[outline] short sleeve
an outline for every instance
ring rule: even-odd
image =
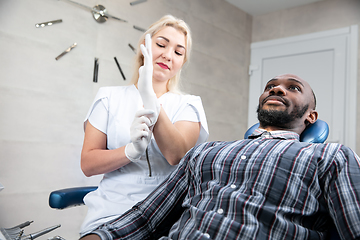
[[[175,122],[178,121],[183,121],[200,122],[201,124],[200,134],[196,144],[199,144],[204,142],[207,141],[209,134],[207,122],[205,112],[202,103],[201,98],[198,96],[188,95],[185,97],[186,101],[185,106],[179,111],[179,115],[178,113],[175,118]]]
[[[196,122],[200,122],[200,119],[196,109],[191,105],[187,105],[180,116],[175,120],[178,121],[187,121]]]
[[[88,120],[91,124],[93,126],[105,134],[107,134],[107,133],[108,113],[102,101],[98,101],[94,103],[93,110],[92,110],[88,118]]]
[[[109,113],[109,102],[108,98],[110,89],[108,88],[104,88],[104,87],[99,89],[93,102],[90,108],[89,109],[84,121],[84,130],[88,121],[96,128],[102,132],[106,134],[107,134],[107,129]]]

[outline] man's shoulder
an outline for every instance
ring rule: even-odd
[[[354,150],[347,146],[339,143],[326,143],[326,146],[331,149],[334,149],[338,151],[349,152],[351,152],[351,154],[356,154]]]
[[[356,152],[349,147],[339,143],[310,143],[300,142],[304,144],[309,144],[316,148],[316,151],[320,153],[324,159],[328,158],[335,159],[350,159],[354,158],[359,160],[357,161],[360,161],[358,156]]]
[[[190,160],[188,159],[194,159],[203,154],[207,154],[210,151],[216,150],[216,148],[224,146],[228,144],[230,142],[222,141],[208,141],[210,142],[206,142],[198,144],[189,150],[184,157],[184,159]]]
[[[192,149],[195,151],[203,151],[207,149],[220,148],[221,148],[234,145],[241,144],[241,142],[244,140],[236,140],[232,141],[213,141],[205,142],[197,145]]]
[[[228,145],[232,144],[236,142],[242,141],[242,140],[226,141],[217,140],[213,141],[210,141],[199,144],[197,145],[200,146],[204,146],[209,147],[223,145]]]

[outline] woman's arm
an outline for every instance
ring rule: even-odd
[[[135,162],[139,160],[141,156],[145,151],[151,139],[151,132],[149,128],[151,123],[149,118],[151,118],[154,114],[153,110],[142,109],[136,112],[133,122],[130,128],[130,139],[131,141],[124,146],[113,150],[107,150],[107,138],[106,134],[96,128],[88,122],[85,130],[85,134],[83,148],[81,156],[81,167],[85,175],[89,176],[106,173],[117,169],[129,163],[130,161]]]
[[[82,150],[81,155],[81,168],[83,172],[87,177],[99,174],[103,174],[117,169],[131,162],[125,157],[125,146],[112,150],[107,149],[107,135],[96,128],[88,121],[86,125],[85,132],[84,141]]]
[[[168,117],[164,110],[160,105],[157,99],[157,95],[155,92],[161,93],[161,91],[156,91],[153,89],[167,89],[164,81],[155,83],[158,86],[153,86],[153,71],[152,42],[151,37],[148,33],[145,37],[145,47],[142,43],[140,46],[144,59],[144,65],[139,70],[138,89],[146,109],[152,109],[158,116],[151,119],[153,124],[155,123],[153,131],[154,137],[160,150],[170,165],[176,165],[189,149],[195,145],[199,136],[201,124],[199,122],[181,121],[176,122],[173,124]]]
[[[166,114],[163,108],[161,108],[157,121],[154,127],[153,132],[156,142],[159,148],[169,164],[174,165],[178,164],[181,159],[185,154],[189,150],[194,147],[200,134],[201,122],[180,121],[172,123]]]

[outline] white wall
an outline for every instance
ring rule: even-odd
[[[82,174],[79,164],[80,154],[83,137],[83,120],[96,92],[100,86],[129,84],[121,76],[113,58],[115,55],[129,80],[132,72],[131,61],[134,55],[128,44],[136,45],[141,32],[133,29],[132,24],[145,28],[153,22],[168,13],[184,19],[190,26],[193,32],[194,46],[191,62],[184,72],[184,88],[187,92],[201,96],[207,114],[210,131],[210,140],[232,140],[242,138],[247,124],[248,80],[247,69],[249,62],[252,17],[222,0],[153,0],[131,7],[129,1],[101,0],[76,0],[91,7],[99,3],[106,6],[110,14],[126,19],[130,23],[123,23],[113,19],[101,24],[97,23],[88,11],[70,3],[58,0],[0,0],[0,161],[0,181],[6,188],[0,192],[0,227],[11,227],[28,220],[34,220],[33,224],[25,229],[27,234],[60,223],[62,227],[40,239],[46,239],[51,236],[59,235],[67,239],[77,239],[78,230],[86,212],[86,206],[62,210],[54,210],[47,205],[50,191],[62,188],[97,184],[100,177],[87,178]],[[35,28],[35,23],[43,22],[62,18],[62,23],[39,29]],[[93,76],[94,56],[99,58],[99,76],[98,83],[92,83]],[[56,62],[55,57],[75,42],[79,45]]]

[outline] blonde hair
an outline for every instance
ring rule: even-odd
[[[190,29],[186,23],[182,20],[175,17],[171,15],[165,15],[160,19],[156,22],[151,25],[148,29],[140,38],[137,47],[137,52],[135,57],[134,66],[134,71],[131,83],[136,85],[138,81],[139,75],[138,69],[144,64],[144,59],[142,53],[140,49],[140,45],[144,43],[146,34],[150,34],[151,37],[157,33],[165,27],[169,26],[174,28],[181,32],[185,35],[186,43],[185,50],[186,48],[183,65],[189,60],[190,56],[192,41]],[[168,81],[167,86],[167,90],[171,92],[180,93],[179,84],[180,82],[181,68],[178,73]]]

